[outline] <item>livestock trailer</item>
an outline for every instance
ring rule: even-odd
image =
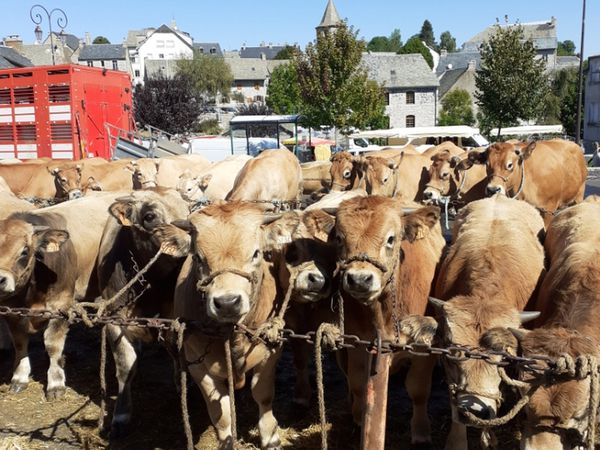
[[[132,84],[128,73],[117,71],[70,64],[64,65],[30,67],[0,70],[0,159],[12,158],[27,159],[46,157],[57,159],[80,159],[86,157],[97,157],[111,158],[111,147],[106,129],[106,123],[127,131],[135,131],[135,125],[132,107]]]

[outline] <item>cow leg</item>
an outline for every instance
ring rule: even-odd
[[[68,322],[58,319],[51,319],[44,333],[44,344],[50,360],[50,364],[47,376],[47,386],[46,395],[48,400],[54,400],[63,396],[66,391],[63,353],[66,338],[68,331]]]
[[[294,363],[296,371],[296,381],[293,402],[303,407],[309,407],[311,395],[311,388],[309,378],[309,373],[310,347],[304,342],[296,340],[292,340],[291,345],[294,358]]]
[[[411,398],[413,410],[411,421],[411,440],[413,444],[431,443],[431,432],[430,421],[428,415],[428,402],[431,389],[431,384],[433,369],[436,363],[436,356],[422,357],[418,356],[411,359],[411,365],[408,371],[405,384],[409,397]]]
[[[468,446],[467,435],[467,427],[456,419],[458,413],[454,405],[451,405],[452,413],[453,420],[452,421],[451,428],[447,437],[445,448],[445,450],[467,450]]]
[[[201,391],[205,401],[211,421],[216,430],[220,444],[218,449],[222,450],[233,450],[233,445],[231,425],[231,416],[227,380],[213,377],[207,371],[205,366],[202,363],[189,366],[189,371]]]
[[[29,336],[27,332],[28,319],[11,318],[7,320],[15,352],[15,362],[13,374],[11,381],[10,391],[17,394],[27,388],[31,369],[30,362],[28,355],[28,350]]]
[[[365,391],[368,373],[367,360],[368,354],[362,349],[347,349],[347,371],[346,375],[352,403],[351,407],[354,423],[360,426],[362,423],[362,417],[364,409]]]
[[[281,442],[278,433],[278,423],[272,411],[272,404],[274,396],[275,380],[275,372],[276,366],[281,350],[276,354],[272,354],[259,366],[255,367],[251,385],[252,395],[259,408],[259,421],[258,425],[261,442],[261,448],[266,449],[277,449],[281,448]]]
[[[135,374],[137,366],[137,355],[134,347],[124,332],[120,327],[113,325],[107,325],[107,335],[112,351],[115,364],[117,381],[118,381],[118,394],[113,414],[111,426],[111,438],[118,438],[127,434],[127,429],[131,420],[132,403],[131,398],[131,382]]]

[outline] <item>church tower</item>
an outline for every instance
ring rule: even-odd
[[[328,3],[320,23],[316,28],[317,32],[317,35],[328,31],[339,26],[342,22],[335,6],[333,0],[328,0]]]

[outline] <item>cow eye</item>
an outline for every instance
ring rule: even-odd
[[[389,248],[393,248],[395,241],[395,237],[394,235],[390,235],[387,240],[386,242],[386,246]]]
[[[509,170],[513,170],[513,164],[512,162],[508,162],[506,167],[508,171]]]
[[[144,218],[144,222],[151,222],[155,220],[156,218],[156,214],[152,212],[149,212],[145,214],[143,220]]]
[[[386,182],[387,184],[388,178],[388,177],[384,177],[383,180],[384,185]]]
[[[24,258],[29,256],[29,249],[28,247],[24,247],[22,251],[21,250],[20,258]]]
[[[443,174],[442,172],[441,178],[443,179],[447,179],[449,177],[449,173],[448,172],[444,172]]]
[[[66,183],[67,181],[67,179],[63,177],[62,176],[60,180],[62,184],[63,183]]]
[[[257,248],[253,254],[252,259],[253,262],[256,262],[260,256],[260,250],[258,249]]]
[[[351,175],[351,171],[350,170],[346,170],[343,172],[343,176],[345,179],[349,179]]]

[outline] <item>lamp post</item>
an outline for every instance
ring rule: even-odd
[[[43,35],[40,25],[43,20],[42,12],[45,13],[48,22],[49,28],[50,42],[52,58],[52,64],[55,65],[55,48],[53,39],[52,20],[54,15],[56,14],[56,25],[61,29],[60,33],[62,42],[64,34],[63,32],[68,23],[68,19],[66,13],[61,9],[55,8],[49,11],[42,5],[36,4],[30,10],[30,18],[36,26],[34,32],[37,41],[41,43]]]
[[[582,106],[583,84],[583,74],[584,52],[584,38],[585,26],[586,4],[586,0],[583,0],[583,7],[581,27],[580,59],[579,64],[578,82],[577,101],[576,124],[576,143],[579,145],[581,141],[581,110]]]

